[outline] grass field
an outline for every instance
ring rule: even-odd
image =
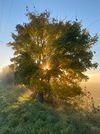
[[[34,101],[31,96],[31,92],[32,91],[21,88],[9,88],[5,89],[0,89],[0,134],[100,134],[100,112],[96,113],[79,114],[77,111],[77,113],[73,113],[73,112],[69,114],[61,112],[57,111],[59,110],[54,109],[46,104],[41,104],[37,102]]]

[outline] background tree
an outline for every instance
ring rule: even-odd
[[[40,13],[28,13],[27,15],[29,19],[29,23],[25,23],[22,25],[18,24],[16,27],[16,33],[13,33],[12,36],[14,40],[14,42],[8,44],[13,48],[15,57],[12,60],[14,63],[16,67],[15,74],[16,83],[24,84],[32,88],[36,91],[36,97],[37,97],[39,101],[43,102],[44,98],[52,97],[53,100],[53,98],[66,100],[71,97],[82,94],[82,90],[79,84],[82,80],[86,80],[88,77],[84,74],[88,69],[95,68],[97,67],[97,63],[92,63],[93,53],[91,50],[92,46],[96,43],[97,39],[97,36],[91,37],[91,36],[87,30],[88,29],[83,29],[80,23],[76,21],[72,22],[68,21],[65,22],[56,20],[55,18],[51,19],[50,16],[50,12],[49,14],[46,10],[45,12],[38,14]]]
[[[9,65],[5,67],[4,67],[0,73],[0,86],[12,86],[14,83],[14,66],[13,65]]]

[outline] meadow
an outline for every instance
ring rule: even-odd
[[[67,110],[66,112],[61,110],[58,109],[60,108],[55,108],[50,105],[45,103],[43,104],[40,103],[34,100],[33,100],[31,91],[24,88],[14,87],[10,87],[6,88],[1,88],[0,91],[0,134],[100,134],[100,113],[99,108],[97,111],[85,112]]]

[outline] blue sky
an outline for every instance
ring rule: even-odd
[[[62,20],[66,18],[66,20],[75,20],[76,16],[82,23],[83,27],[87,27],[90,32],[93,36],[96,32],[100,38],[100,35],[100,0],[0,0],[0,68],[10,63],[10,58],[13,57],[13,52],[10,48],[5,45],[7,42],[12,41],[11,34],[13,32],[15,32],[15,26],[20,23],[26,22],[28,21],[26,15],[25,17],[26,10],[26,6],[28,6],[30,11],[35,10],[36,10],[40,12],[46,10],[46,9],[51,12],[51,16],[55,17]],[[100,63],[100,40],[99,38],[98,44],[97,42],[93,49],[94,50],[96,51],[96,56],[95,54],[94,60]],[[100,66],[99,68],[96,70],[100,70]],[[35,9],[34,8],[35,5]]]

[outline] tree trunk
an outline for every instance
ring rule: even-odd
[[[44,101],[44,97],[43,92],[38,92],[36,98],[39,102],[43,103]]]

